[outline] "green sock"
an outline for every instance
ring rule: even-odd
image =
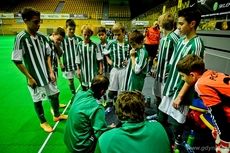
[[[75,94],[75,88],[74,84],[69,84],[70,89],[72,94]]]
[[[34,102],[34,106],[36,113],[39,118],[41,123],[47,122],[46,121],[46,120],[44,116],[44,110],[42,105],[42,101],[38,101],[40,102]]]
[[[59,117],[60,116],[59,109],[59,103],[58,94],[57,96],[55,95],[51,96],[49,96],[49,100],[51,104],[54,114],[55,117]]]

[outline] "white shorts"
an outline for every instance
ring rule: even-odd
[[[111,72],[110,73],[110,81],[109,90],[112,91],[121,91],[123,84],[124,78],[125,80],[126,67],[122,68],[112,68]]]
[[[70,71],[66,72],[63,73],[63,77],[67,79],[73,79],[74,77],[75,76],[76,76],[77,71],[75,69],[74,71]]]
[[[50,96],[51,96],[56,94],[60,92],[57,87],[56,82],[54,83],[50,83],[47,85],[41,87],[37,87],[34,89],[32,89],[29,85],[28,88],[29,90],[32,98],[34,102],[38,102],[40,101],[47,100],[49,95]]]
[[[154,78],[152,90],[152,94],[156,97],[158,97],[162,98],[163,97],[162,92],[163,94],[164,84],[163,82],[160,82],[155,79]]]
[[[173,118],[179,123],[183,124],[186,120],[187,115],[189,110],[189,106],[185,105],[181,105],[179,109],[175,109],[172,105],[174,100],[172,95],[172,97],[163,96],[162,100],[158,108],[163,112],[167,114]]]

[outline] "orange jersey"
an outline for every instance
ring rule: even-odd
[[[160,36],[160,30],[159,30],[156,28],[151,27],[149,28],[148,29],[146,33],[146,37],[145,44],[154,45],[159,44]]]
[[[228,116],[228,120],[230,123],[230,76],[223,73],[217,72],[211,70],[207,70],[198,80],[195,86],[196,93],[197,92],[200,96],[200,97],[203,101],[205,106],[209,107],[222,103],[222,104],[227,116]]]

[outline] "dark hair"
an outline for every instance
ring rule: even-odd
[[[34,17],[32,16],[40,16],[40,12],[35,9],[36,8],[30,7],[25,7],[22,9],[22,13],[20,14],[22,14],[22,18],[23,20],[26,19],[29,21]]]
[[[178,71],[187,74],[185,75],[189,75],[192,72],[197,72],[202,75],[205,70],[205,66],[204,62],[202,58],[196,55],[192,54],[189,54],[184,57],[177,63],[176,67]]]
[[[54,31],[55,36],[56,35],[61,35],[64,39],[65,37],[66,33],[65,35],[65,30],[63,28],[59,27]]]
[[[187,8],[186,8],[182,10],[181,9],[178,13],[178,17],[184,17],[187,22],[190,23],[193,21],[197,22],[196,23],[195,29],[197,28],[200,23],[201,18],[201,14],[199,10],[195,7],[189,7]]]
[[[90,89],[96,94],[100,93],[102,90],[107,90],[109,85],[109,79],[106,77],[102,75],[98,75],[94,77],[92,81]]]
[[[96,33],[102,32],[106,33],[106,28],[104,27],[99,27],[98,32]]]
[[[130,43],[133,42],[137,42],[135,43],[139,44],[144,40],[144,36],[143,33],[139,32],[141,31],[135,30],[134,31],[129,33],[129,37],[128,38]]]
[[[72,19],[67,19],[66,22],[66,29],[68,26],[72,26],[76,27],[76,24],[74,20]]]
[[[134,91],[124,91],[120,93],[117,100],[116,101],[116,107],[115,111],[118,118],[120,120],[140,121],[144,121],[144,113],[145,109],[144,100],[144,96],[140,91],[136,91],[136,90]]]

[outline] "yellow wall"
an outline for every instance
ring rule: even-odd
[[[0,34],[3,34],[1,29],[2,28],[3,30],[5,35],[12,35],[20,32],[26,28],[26,25],[22,23],[17,23],[15,19],[2,19],[3,23],[2,27],[1,26],[0,30]],[[47,29],[53,29],[53,30],[59,27],[65,28],[65,21],[67,20],[49,20],[45,19],[43,20],[42,20],[39,31],[45,34],[47,34]],[[86,24],[90,25],[92,27],[94,31],[94,35],[96,35],[97,31],[97,27],[104,26],[107,28],[111,28],[113,26],[109,26],[101,25],[101,20],[74,20],[76,23],[76,29],[75,34],[80,35],[81,33],[80,31],[82,26]],[[127,21],[117,21],[115,22],[127,23]]]

